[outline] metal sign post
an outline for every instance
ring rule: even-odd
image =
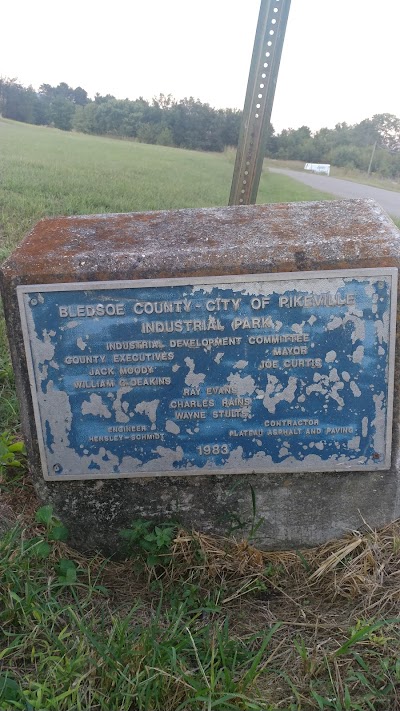
[[[229,205],[255,204],[256,200],[265,152],[267,139],[267,130],[271,115],[280,61],[291,0],[261,0],[259,15],[244,107],[241,129],[229,201]]]

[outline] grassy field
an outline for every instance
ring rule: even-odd
[[[40,507],[27,474],[23,449],[18,439],[18,412],[4,334],[4,323],[0,321],[0,531],[9,517],[11,529],[0,538],[0,711],[304,711],[331,709],[335,711],[397,711],[400,707],[400,629],[399,625],[400,577],[399,573],[400,527],[397,523],[380,532],[355,533],[326,546],[305,551],[265,553],[252,547],[251,530],[242,529],[235,539],[214,538],[166,524],[158,529],[143,520],[122,534],[129,545],[126,561],[118,563],[97,556],[88,560],[68,547],[68,533],[47,507]],[[50,215],[226,205],[233,168],[233,154],[206,154],[79,135],[0,120],[0,246],[4,257],[38,219]],[[323,196],[284,177],[263,174],[259,202],[319,199]]]

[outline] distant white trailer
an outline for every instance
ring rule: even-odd
[[[310,163],[306,163],[304,167],[305,170],[308,170],[316,173],[330,175],[330,164],[322,164]]]

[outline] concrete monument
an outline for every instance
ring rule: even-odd
[[[234,518],[251,519],[251,488],[256,493],[259,545],[276,548],[317,544],[364,525],[379,526],[399,516],[398,390],[395,381],[397,270],[400,263],[400,235],[391,221],[373,201],[338,201],[48,219],[38,224],[2,267],[2,289],[24,430],[34,482],[39,495],[69,527],[72,543],[84,550],[99,548],[109,555],[118,549],[119,531],[135,519],[174,520],[209,532],[226,533]]]

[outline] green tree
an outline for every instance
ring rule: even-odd
[[[26,88],[19,84],[15,78],[10,79],[4,78],[0,78],[0,112],[4,117],[23,122],[31,123],[35,123],[35,108],[37,101],[37,97],[35,92],[31,86]]]
[[[237,146],[239,137],[242,115],[242,111],[229,109],[221,110],[218,112],[222,123],[221,134],[222,141],[224,146]],[[272,128],[271,123],[270,126]]]
[[[72,98],[73,102],[76,106],[85,106],[88,102],[89,101],[87,92],[81,87],[79,86],[73,90]]]
[[[311,143],[311,131],[308,126],[303,126],[297,129],[284,129],[277,138],[275,145],[275,157],[288,160],[309,160],[310,147]]]
[[[75,108],[73,103],[67,99],[60,96],[52,99],[50,106],[50,120],[56,128],[67,131],[71,130]]]

